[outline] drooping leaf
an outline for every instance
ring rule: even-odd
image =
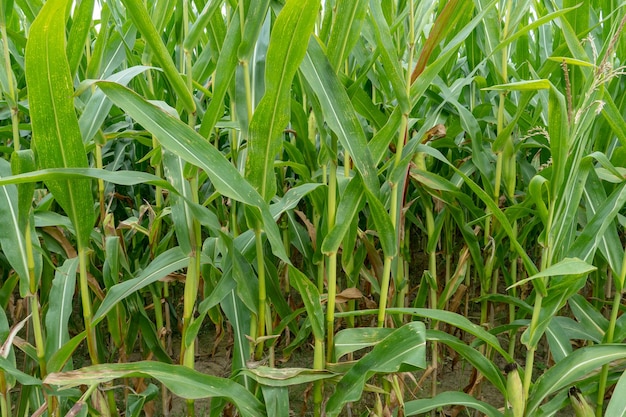
[[[626,358],[626,346],[619,344],[607,344],[605,345],[597,345],[581,348],[575,351],[549,369],[541,376],[537,380],[530,391],[526,411],[527,415],[532,415],[538,408],[544,399],[549,395],[567,387],[609,362]]]
[[[358,401],[361,396],[364,385],[373,374],[379,372],[383,373],[398,372],[406,364],[412,367],[426,367],[425,348],[425,328],[422,322],[411,322],[397,329],[374,347],[371,352],[358,361],[340,380],[333,395],[328,400],[326,410],[328,416],[338,416],[346,402]]]
[[[502,417],[503,415],[500,411],[488,403],[478,400],[472,396],[463,392],[457,392],[450,391],[439,394],[434,398],[409,401],[405,403],[405,416],[421,415],[433,410],[450,405],[461,405],[479,411],[489,417]]]
[[[93,320],[94,325],[100,320],[118,303],[125,298],[139,290],[156,281],[163,278],[168,274],[185,267],[189,261],[189,256],[184,253],[179,247],[174,247],[155,258],[144,271],[135,278],[125,281],[113,286],[108,292],[102,303],[94,315]]]
[[[251,369],[243,369],[238,373],[247,375],[264,386],[281,387],[288,387],[297,384],[305,384],[324,379],[328,379],[336,376],[336,374],[327,370],[316,370],[305,368],[272,368],[265,366],[261,366]]]
[[[244,179],[236,168],[213,146],[195,131],[181,121],[169,115],[145,100],[135,93],[115,83],[99,81],[98,85],[112,101],[129,112],[131,116],[157,137],[162,146],[183,159],[203,169],[209,176],[215,188],[223,195],[261,209],[264,228],[273,249],[280,258],[289,263],[280,238],[277,226],[271,216],[266,204],[261,197],[249,183]]]
[[[242,386],[231,380],[204,374],[180,365],[173,365],[150,361],[143,361],[139,362],[96,365],[87,367],[74,371],[59,373],[51,373],[45,378],[44,383],[61,386],[65,388],[104,383],[117,379],[131,377],[149,377],[157,379],[176,395],[186,399],[197,399],[213,397],[224,397],[233,402],[244,416],[254,417],[266,415],[261,403],[249,392]]]

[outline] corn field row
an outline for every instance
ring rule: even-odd
[[[617,0],[112,0],[2,0],[0,10],[0,416],[106,416],[173,415],[171,398],[183,398],[186,415],[290,416],[290,412],[322,416],[484,415],[489,416],[626,416],[626,232],[626,6]],[[198,372],[199,355],[225,345],[231,370],[227,376]],[[472,372],[459,390],[442,389],[448,359]],[[210,333],[216,347],[204,345],[199,336]],[[206,409],[198,410],[197,400],[209,398]],[[291,365],[293,356],[304,358],[304,365]]]

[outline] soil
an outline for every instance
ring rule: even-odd
[[[203,373],[224,377],[229,377],[231,370],[231,362],[228,336],[219,344],[213,356],[214,336],[209,331],[199,335],[199,349],[196,355],[196,364],[195,369]],[[472,367],[461,361],[455,361],[449,356],[441,362],[437,388],[438,392],[451,391],[461,391],[469,385],[472,378]],[[313,402],[309,386],[301,385],[290,388],[290,415],[295,416],[313,416]],[[422,398],[430,396],[432,383],[429,376],[420,381],[424,375],[424,371],[403,375],[406,390],[405,397],[406,401],[417,398]],[[172,395],[169,413],[164,413],[161,397],[154,401],[155,405],[154,416],[164,416],[177,417],[186,415],[187,405],[186,400]],[[355,416],[368,415],[376,400],[375,395],[366,392],[358,403],[354,403],[344,409],[342,416]],[[498,408],[504,406],[504,400],[499,391],[485,381],[481,385],[480,392],[475,394],[480,399]],[[282,367],[311,367],[312,351],[300,349],[295,351],[287,361],[278,366]],[[197,416],[206,416],[210,407],[210,399],[195,400],[195,411]],[[174,340],[174,351],[176,352],[179,344],[179,340]],[[280,361],[280,354],[277,354],[277,360]],[[330,386],[327,395],[332,393]],[[459,416],[470,415],[460,413]]]
[[[231,370],[230,345],[229,336],[225,337],[218,345],[213,355],[215,338],[211,331],[206,331],[199,335],[195,369],[203,373],[224,377],[229,377]],[[437,392],[454,391],[467,391],[475,377],[469,364],[452,356],[455,352],[442,350],[438,376]],[[401,375],[405,385],[405,401],[431,396],[432,379],[422,371]],[[301,385],[290,388],[290,416],[313,416],[313,404],[310,386]],[[487,381],[484,381],[471,392],[477,398],[497,408],[504,407],[504,399],[501,393]],[[162,399],[154,400],[154,416],[164,416],[177,417],[186,415],[187,404],[184,399],[172,395],[169,405],[169,413],[164,413]],[[368,410],[372,409],[376,399],[375,395],[365,392],[359,402],[344,408],[342,416],[369,416]],[[312,351],[304,349],[296,350],[287,361],[278,365],[282,367],[311,367]],[[194,402],[196,416],[207,416],[210,409],[210,399],[202,399]],[[473,416],[477,417],[482,414],[472,414],[468,411],[449,407],[437,416]],[[540,348],[537,354],[536,363],[545,363],[544,354]],[[571,416],[574,412],[570,409],[565,409],[556,416]],[[180,341],[175,339],[173,345],[176,353]],[[520,355],[517,362],[523,365],[523,359]],[[332,387],[328,387],[327,396],[331,394]],[[276,360],[280,363],[280,352]],[[505,364],[498,364],[502,369]],[[542,372],[538,368],[537,375]]]

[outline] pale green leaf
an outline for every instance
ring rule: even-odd
[[[59,373],[51,373],[45,379],[43,383],[62,386],[66,388],[87,385],[106,383],[117,379],[133,377],[149,377],[157,379],[176,395],[186,399],[197,399],[213,397],[220,397],[227,398],[235,404],[243,416],[250,417],[266,416],[265,411],[261,403],[249,392],[242,386],[231,380],[201,373],[180,365],[174,365],[150,361],[140,361],[142,362],[107,364],[90,366],[74,371]]]

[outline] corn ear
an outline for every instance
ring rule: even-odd
[[[524,417],[525,402],[523,386],[517,367],[516,363],[511,363],[504,368],[507,375],[507,398],[513,417]]]
[[[572,387],[569,391],[569,396],[572,407],[574,409],[576,417],[594,417],[595,415],[594,411],[578,388]]]

